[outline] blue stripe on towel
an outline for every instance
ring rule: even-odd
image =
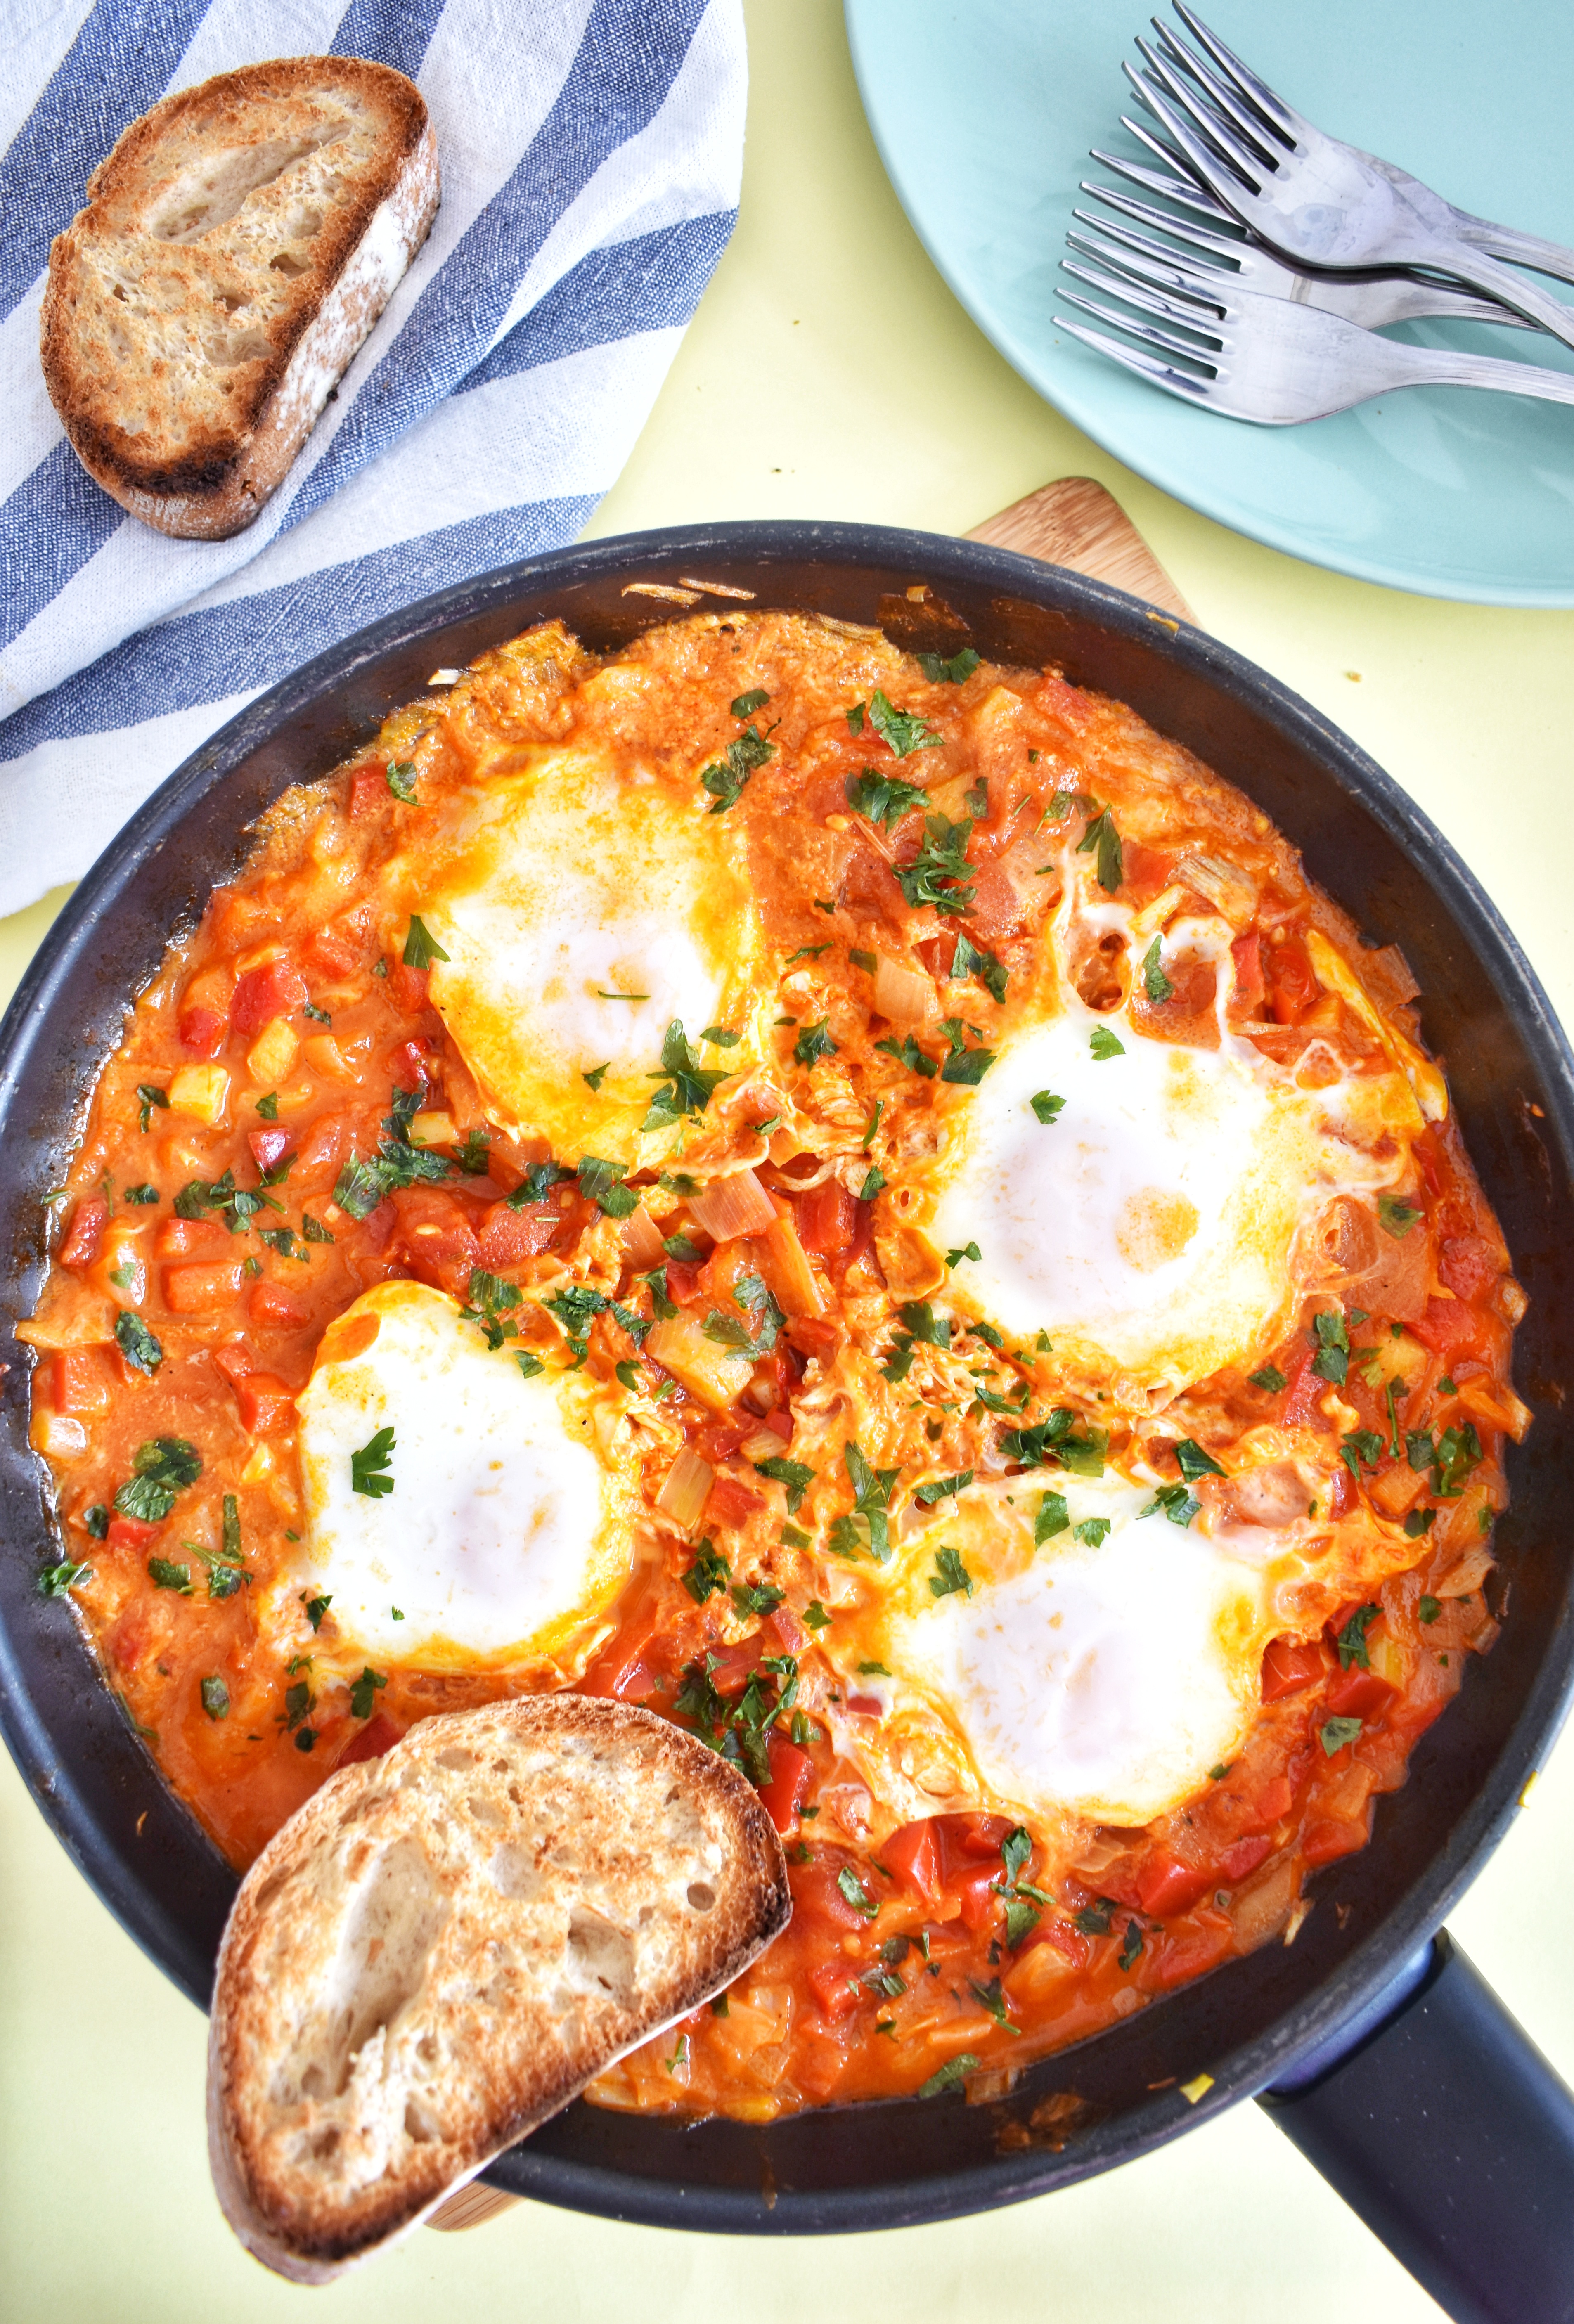
[[[433,34],[446,5],[446,0],[352,0],[337,28],[328,53],[343,57],[356,57],[384,64],[416,80]]]
[[[10,313],[43,270],[53,235],[69,224],[83,203],[86,180],[125,128],[162,95],[207,12],[211,0],[118,0],[94,8],[0,163],[0,216],[5,222],[0,250],[0,318]]]
[[[732,233],[737,212],[727,210],[685,221],[586,254],[461,383],[461,392],[640,333],[686,327]]]
[[[593,494],[540,501],[491,512],[221,605],[177,616],[133,638],[0,724],[0,763],[21,758],[45,741],[105,734],[165,714],[268,686],[367,623],[447,585],[570,541],[584,527],[600,496]]]
[[[4,602],[0,605],[0,647],[8,646],[128,519],[121,508],[87,474],[65,439],[59,441],[0,508],[0,574],[4,578]]]
[[[360,390],[335,439],[299,492],[285,527],[299,522],[445,397],[482,360],[532,258],[572,203],[613,152],[649,124],[666,98],[707,0],[596,0],[575,60],[541,128],[511,178],[475,218],[414,304],[392,346]]]

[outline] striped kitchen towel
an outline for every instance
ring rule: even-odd
[[[267,685],[368,622],[446,585],[575,538],[623,465],[735,220],[747,78],[739,0],[0,0],[0,214],[6,225],[0,254],[0,521],[5,582],[0,613],[0,915],[82,872],[129,814],[189,752]],[[89,479],[72,455],[44,389],[38,355],[39,311],[50,241],[83,204],[86,179],[126,124],[164,94],[265,56],[329,52],[384,61],[415,78],[431,111],[444,193],[433,230],[287,478],[252,529],[226,542],[166,539],[130,518]]]

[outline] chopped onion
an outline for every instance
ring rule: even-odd
[[[714,1480],[714,1470],[700,1456],[686,1447],[678,1453],[666,1479],[657,1502],[658,1508],[683,1531],[691,1530],[699,1523]]]
[[[898,964],[880,955],[874,980],[873,1004],[876,1011],[897,1025],[916,1025],[935,1015],[935,993],[933,980],[925,973]]]
[[[764,1233],[775,1223],[777,1213],[771,1200],[753,1171],[746,1168],[724,1177],[713,1179],[701,1194],[690,1198],[688,1207],[695,1223],[719,1243],[741,1237]]]
[[[645,1343],[644,1353],[679,1380],[695,1396],[716,1411],[728,1410],[751,1378],[752,1359],[743,1351],[731,1350],[706,1337],[701,1319],[690,1312],[656,1323]]]
[[[623,1254],[631,1268],[641,1270],[660,1267],[666,1256],[661,1231],[641,1204],[621,1223],[621,1242]]]

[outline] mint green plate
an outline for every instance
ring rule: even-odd
[[[1266,544],[1358,577],[1432,595],[1514,606],[1574,606],[1574,408],[1475,391],[1413,388],[1301,428],[1261,429],[1186,406],[1086,349],[1057,325],[1060,258],[1082,178],[1109,176],[1087,158],[1091,145],[1141,155],[1118,122],[1137,106],[1119,68],[1148,21],[1141,0],[845,0],[851,51],[865,108],[884,163],[911,221],[953,290],[1002,354],[1034,387],[1121,461],[1196,509]],[[1201,14],[1220,35],[1318,126],[1405,167],[1460,207],[1574,246],[1574,172],[1568,161],[1569,99],[1574,88],[1574,7],[1566,0],[1203,0]],[[1574,370],[1574,353],[1540,333],[1433,322],[1397,327],[1395,335]],[[1574,288],[1533,278],[1570,302]]]

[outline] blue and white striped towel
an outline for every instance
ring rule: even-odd
[[[0,0],[0,915],[80,874],[133,809],[178,763],[259,691],[368,621],[454,581],[574,539],[622,467],[734,222],[747,77],[739,0]],[[444,193],[433,231],[279,492],[249,531],[207,544],[163,538],[125,515],[77,464],[45,392],[38,356],[39,309],[50,241],[82,205],[86,178],[125,125],[165,93],[262,57],[330,52],[380,60],[415,78],[431,111]]]

